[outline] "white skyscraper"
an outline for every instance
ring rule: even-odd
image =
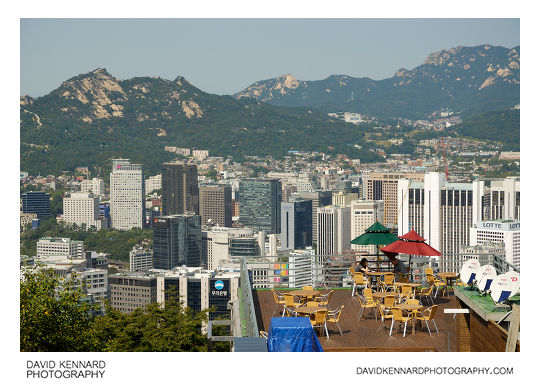
[[[471,246],[480,245],[484,245],[490,243],[494,244],[503,243],[504,245],[506,261],[519,269],[520,267],[520,221],[510,221],[498,220],[496,221],[479,221],[470,230],[470,242]]]
[[[71,196],[63,199],[63,214],[64,222],[69,225],[75,225],[80,226],[84,224],[88,227],[95,226],[97,230],[107,227],[107,221],[100,219],[99,197],[95,196],[86,192],[73,192]]]
[[[144,181],[142,167],[140,164],[132,164],[126,159],[114,159],[113,164],[112,171],[110,175],[110,205],[111,227],[120,230],[129,230],[133,228],[141,228],[144,220]]]
[[[482,198],[478,193],[479,188],[474,188],[472,183],[449,183],[444,181],[444,174],[433,172],[425,174],[424,183],[404,179],[398,180],[398,206],[400,210],[398,218],[398,234],[402,235],[414,228],[417,233],[426,239],[427,243],[443,254],[440,259],[442,271],[455,270],[455,258],[449,254],[457,255],[462,247],[469,245],[470,228],[475,221],[480,219],[478,216],[480,212],[477,208],[481,206]]]
[[[384,200],[379,200],[375,201],[371,200],[362,200],[355,200],[351,202],[351,240],[363,234],[367,228],[374,224],[376,221],[383,222],[384,218]],[[351,245],[353,250],[358,251],[367,252],[374,255],[376,251],[376,246],[372,245]]]
[[[345,250],[351,250],[350,242],[351,238],[351,221],[350,206],[328,206],[317,208],[317,238],[318,236],[317,251],[317,255],[339,255],[343,254]]]

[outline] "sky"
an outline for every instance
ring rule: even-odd
[[[390,77],[400,68],[411,69],[421,64],[430,53],[458,46],[472,46],[484,44],[499,45],[510,48],[520,44],[520,19],[20,19],[20,94],[36,97],[49,93],[69,78],[101,67],[120,80],[141,76],[158,76],[170,80],[182,75],[195,86],[207,92],[218,94],[233,94],[258,81],[290,73],[299,80],[320,80],[334,74],[341,74],[357,77],[369,77],[376,80]]]

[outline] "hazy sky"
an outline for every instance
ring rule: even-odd
[[[520,19],[171,19],[21,19],[21,71],[20,92],[35,97],[49,93],[70,77],[102,67],[118,79],[126,79],[136,76],[158,76],[171,80],[180,75],[205,92],[230,95],[241,90],[254,82],[289,73],[301,80],[319,80],[334,74],[339,74],[376,79],[391,77],[398,68],[411,69],[421,64],[430,53],[460,45],[471,46],[483,44],[499,45],[509,48],[520,44]]]

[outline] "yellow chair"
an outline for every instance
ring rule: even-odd
[[[402,285],[400,288],[399,294],[399,298],[398,299],[400,303],[412,297],[414,297],[414,293],[413,289],[411,285]]]
[[[405,337],[406,331],[407,322],[408,322],[410,318],[410,314],[405,317],[404,318],[402,311],[399,309],[393,308],[392,310],[391,308],[392,316],[392,321],[389,336],[390,334],[391,337],[394,324],[397,323],[402,324],[404,327],[403,337]]]
[[[326,321],[327,323],[331,323],[336,324],[339,330],[340,334],[341,335],[342,335],[342,331],[340,327],[339,322],[342,311],[344,307],[342,304],[341,307],[337,309],[332,311],[328,311]]]
[[[334,290],[330,290],[329,292],[323,295],[321,295],[315,298],[315,302],[316,301],[321,305],[325,307],[327,307],[333,294]]]
[[[266,331],[262,331],[261,329],[260,333],[260,337],[265,338],[267,341],[268,337],[268,333]]]
[[[438,307],[438,305],[433,305],[424,311],[421,316],[416,316],[415,318],[421,321],[424,321],[427,327],[429,333],[431,336],[431,332],[429,326],[428,321],[432,321],[434,325],[437,332],[438,334],[439,332],[434,318]]]
[[[417,299],[412,299],[412,298],[405,301],[405,304],[409,304],[420,305],[420,301]],[[410,313],[412,313],[412,317],[415,318],[419,313],[419,311],[418,310],[414,310]]]
[[[374,312],[375,318],[376,320],[377,318],[376,310],[377,304],[373,301],[372,297],[371,299],[365,298],[367,297],[362,297],[357,293],[356,292],[355,297],[358,301],[361,307],[361,309],[359,312],[357,319],[358,321],[361,318],[365,309],[370,309]]]
[[[289,308],[291,307],[284,306],[284,312],[282,316],[282,318],[285,314],[286,312],[287,316],[288,317],[296,317],[300,316],[296,311],[294,308]],[[304,316],[303,313],[301,316]]]
[[[394,281],[394,273],[385,273],[385,274],[380,277],[379,276],[378,282],[383,291],[389,291],[393,290],[394,286],[393,287]]]
[[[364,288],[363,291],[363,295],[366,299],[374,302],[373,296],[373,292],[371,288]]]
[[[438,293],[440,287],[444,287],[442,291],[446,291],[446,282],[437,278],[433,275],[427,275],[426,277],[428,284],[429,285],[433,284],[435,286],[436,290],[434,297],[436,297]]]
[[[428,288],[421,288],[420,292],[417,292],[418,297],[426,297],[430,299],[432,303],[433,306],[434,304],[434,302],[432,296],[432,292],[435,285],[433,284],[435,283],[431,283]]]
[[[391,308],[387,307],[379,302],[378,301],[377,306],[381,319],[381,325],[378,330],[385,327],[384,322],[386,319],[392,319],[393,316],[391,312]]]
[[[294,299],[294,295],[290,293],[285,293],[284,295],[285,303],[284,307],[287,307],[291,309],[295,309],[303,304],[295,301]],[[283,313],[284,314],[285,312],[285,308]]]
[[[329,338],[326,322],[327,314],[327,310],[320,310],[316,312],[313,320],[310,319],[311,325],[312,323],[313,329],[317,327],[322,329],[324,327],[325,331],[326,329],[327,338]]]
[[[385,307],[391,308],[395,304],[396,300],[396,296],[385,296],[383,299],[383,303]]]
[[[409,275],[407,274],[402,273],[398,273],[398,282],[405,283],[409,283]]]
[[[285,304],[285,299],[283,295],[279,294],[275,289],[271,289],[271,292],[273,296],[274,300],[276,304],[274,310],[273,310],[272,314],[273,316],[276,310],[280,305],[284,306]]]
[[[302,290],[314,290],[313,286],[304,286],[303,285]],[[311,301],[313,300],[313,296],[306,296],[306,301]]]
[[[319,304],[321,303],[314,301],[309,301],[303,306],[308,307],[319,307]]]
[[[367,282],[365,279],[363,274],[359,272],[356,272],[353,277],[352,296],[353,296],[355,292],[357,287],[363,286],[365,287],[367,286]]]

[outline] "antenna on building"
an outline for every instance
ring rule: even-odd
[[[462,266],[460,273],[460,277],[461,281],[467,285],[471,285],[476,279],[477,274],[480,268],[480,265],[477,259],[468,259]]]
[[[481,266],[477,273],[477,285],[478,289],[482,292],[486,292],[489,290],[494,278],[497,276],[496,270],[493,266],[489,265]]]

